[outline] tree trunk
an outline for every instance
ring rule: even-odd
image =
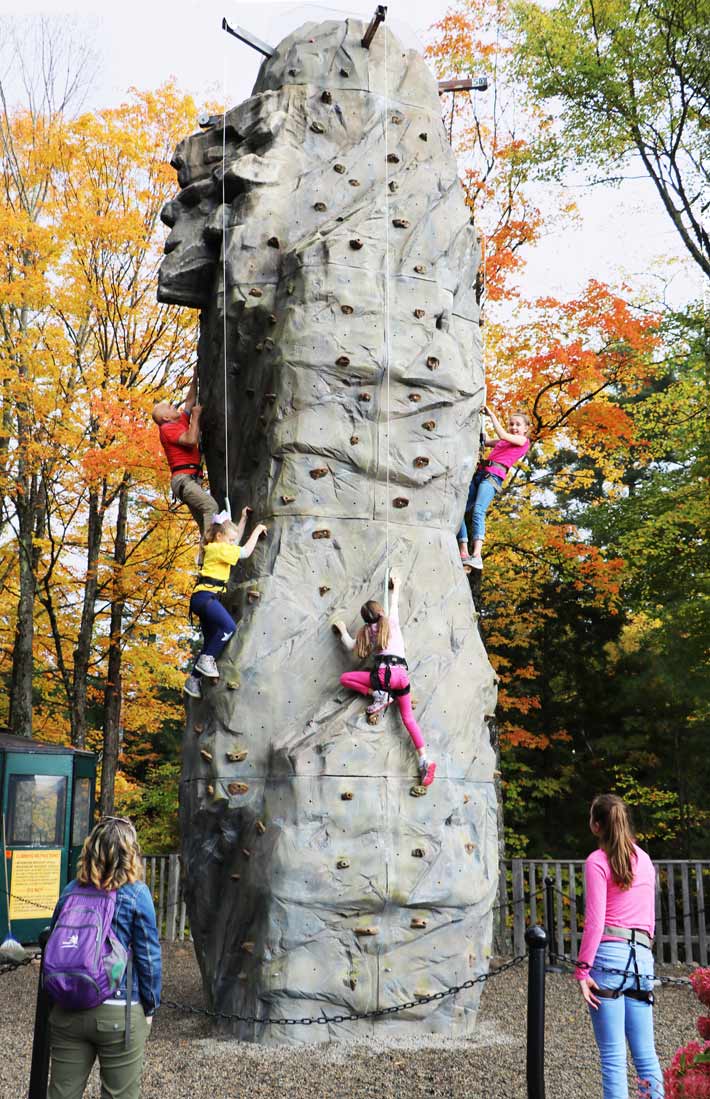
[[[105,489],[101,497],[96,489],[92,489],[89,496],[89,513],[87,539],[87,567],[80,627],[76,647],[74,651],[71,708],[71,740],[74,748],[85,748],[87,726],[86,717],[86,706],[89,664],[90,660],[95,618],[95,606],[98,587],[98,566],[103,524],[104,510],[103,500]]]
[[[25,488],[16,496],[16,507],[19,525],[18,545],[19,559],[19,593],[12,663],[9,710],[9,729],[15,735],[32,737],[33,727],[33,664],[34,608],[37,585],[37,571],[40,554],[36,541],[44,535],[46,498],[39,477],[23,474],[21,470],[17,481]]]
[[[100,798],[100,810],[103,815],[111,814],[114,809],[114,790],[120,747],[122,700],[122,631],[125,603],[123,583],[123,570],[126,561],[128,508],[129,504],[129,475],[124,475],[118,498],[118,511],[114,552],[114,571],[112,592],[111,615],[107,676],[104,692],[103,750]]]

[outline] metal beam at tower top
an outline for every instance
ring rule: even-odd
[[[238,26],[232,28],[223,16],[222,25],[222,29],[267,58],[272,57],[275,52],[275,49],[246,30]]]
[[[361,47],[368,49],[380,24],[385,21],[387,12],[387,5],[377,5],[372,19],[361,41]]]

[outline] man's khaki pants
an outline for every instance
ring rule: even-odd
[[[199,528],[201,535],[205,533],[219,510],[218,504],[207,490],[203,488],[200,480],[193,477],[188,474],[179,473],[171,478],[171,489],[175,498],[187,506]]]
[[[51,1074],[47,1099],[81,1099],[95,1059],[99,1058],[102,1099],[140,1099],[140,1085],[146,1040],[150,1031],[142,1006],[134,1003],[131,1009],[131,1027],[128,1049],[124,1048],[125,1030],[125,1006],[103,1004],[96,1008],[83,1011],[65,1011],[56,1006],[52,1007],[50,1016],[51,1052]]]

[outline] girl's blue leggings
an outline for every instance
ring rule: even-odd
[[[493,477],[501,486],[504,480],[494,474],[489,474],[479,470],[474,476],[469,489],[465,511],[466,514],[473,507],[472,525],[473,529],[472,535],[474,540],[479,539],[483,540],[485,536],[485,515],[496,494],[495,489],[488,478]],[[464,515],[457,538],[460,543],[468,542],[468,533]]]
[[[627,1041],[639,1081],[638,1096],[659,1099],[664,1096],[663,1078],[654,1042],[652,1005],[620,995],[617,999],[600,999],[598,1009],[589,1008],[595,1037],[600,1052],[603,1088],[603,1099],[628,1099],[626,1046]],[[601,942],[596,954],[594,966],[633,971],[634,967],[629,944],[620,942]],[[637,945],[635,949],[638,968],[641,978],[641,988],[647,990],[652,988],[653,958],[651,950]],[[621,977],[593,967],[589,973],[601,988],[618,988],[623,979],[623,988],[636,988],[635,977]],[[641,1081],[648,1081],[641,1087]]]
[[[198,616],[203,634],[203,644],[202,653],[218,658],[236,629],[236,624],[215,594],[207,591],[198,591],[192,595],[190,603],[190,614]],[[199,671],[192,674],[199,676]]]

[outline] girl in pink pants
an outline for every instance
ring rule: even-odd
[[[428,787],[434,780],[436,764],[427,760],[424,739],[412,711],[409,680],[398,611],[399,578],[393,575],[390,582],[392,590],[388,617],[378,602],[369,599],[360,609],[365,624],[358,632],[356,638],[351,637],[343,621],[333,623],[342,642],[349,651],[354,650],[362,661],[374,653],[374,665],[372,671],[345,672],[339,679],[342,685],[361,694],[373,696],[373,701],[367,708],[368,715],[385,711],[393,702],[397,703],[403,723],[408,731],[417,751],[421,784]]]

